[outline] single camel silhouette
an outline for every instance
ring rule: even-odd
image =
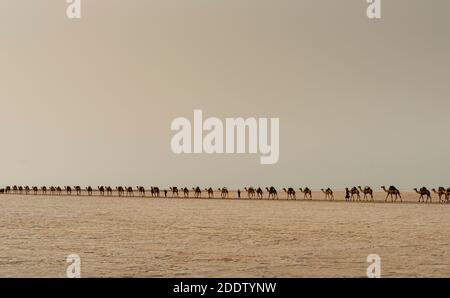
[[[283,190],[287,193],[287,197],[288,201],[290,199],[295,199],[296,201],[296,194],[295,190],[291,187],[287,188],[289,189],[283,188]]]
[[[363,189],[361,186],[358,186],[358,188],[363,194],[363,199],[367,201],[369,195],[372,201],[373,201],[374,197],[373,196],[373,189],[372,191],[371,187],[367,186]]]
[[[72,188],[70,186],[66,186],[65,189],[65,190],[67,194],[67,195],[71,195],[72,193]]]
[[[159,187],[151,187],[151,193],[152,197],[159,197],[160,195],[160,191]],[[167,196],[166,191],[165,192],[165,196]]]
[[[93,194],[93,188],[91,186],[87,186],[89,187],[86,187],[86,189],[88,196],[92,196]]]
[[[244,189],[247,193],[249,199],[254,198],[255,196],[255,189],[252,187],[248,187],[250,188],[245,187]]]
[[[381,186],[381,190],[382,188],[387,194],[385,199],[385,203],[387,201],[388,197],[391,197],[391,202],[396,202],[398,197],[399,197],[401,202],[402,202],[402,199],[400,191],[394,186],[390,186],[387,190],[385,186]],[[394,201],[394,197],[395,195],[395,199]]]
[[[429,200],[431,204],[432,202],[431,193],[426,187],[422,187],[418,190],[419,189],[415,188],[413,190],[420,195],[418,202],[424,202],[428,203],[428,199]],[[425,200],[426,197],[426,202]]]
[[[328,200],[328,199],[333,200],[334,200],[334,196],[333,191],[329,188],[325,189],[327,190],[321,189],[321,190],[325,195],[325,199]]]
[[[111,186],[109,186],[105,187],[105,188],[107,196],[113,196],[113,190]]]
[[[201,192],[202,192],[200,188],[201,187],[196,186],[198,187],[193,188],[194,193],[194,197],[197,198],[201,198]]]
[[[308,200],[308,196],[310,201],[311,199],[312,201],[312,192],[307,186],[305,189],[299,188],[299,191],[304,194],[304,199]]]
[[[256,190],[256,195],[257,199],[263,199],[263,191],[259,186]]]
[[[133,188],[129,186],[127,187],[125,187],[126,193],[127,191],[127,196],[130,197],[134,197],[134,195]]]
[[[220,191],[221,197],[222,198],[228,198],[229,193],[227,188],[225,187],[217,189]]]
[[[189,189],[186,187],[180,189],[184,192],[183,193],[184,198],[189,198]]]
[[[355,187],[352,187],[350,190],[350,196],[353,201],[355,201],[355,196],[356,198],[356,200],[359,201],[361,200],[360,194],[359,190]]]
[[[137,186],[136,189],[137,189],[140,196],[145,197],[145,188],[142,186]]]
[[[76,195],[79,196],[81,195],[81,186],[74,186],[74,190],[76,191]]]
[[[120,186],[119,186],[117,187],[116,188],[117,193],[118,191],[118,196],[120,197],[124,195],[125,194],[125,190],[124,187]]]
[[[278,194],[276,189],[274,189],[276,188],[272,186],[269,188],[270,187],[266,187],[266,189],[268,193],[268,199],[276,199],[274,198],[278,199]]]
[[[171,187],[169,188],[172,193],[172,197],[179,197],[178,188],[176,187]]]
[[[211,187],[207,189],[204,190],[207,192],[208,196],[208,198],[212,198],[214,197],[214,193],[212,188]]]
[[[446,201],[446,194],[447,192],[445,188],[443,187],[439,187],[437,191],[434,187],[432,190],[432,192],[436,194],[437,196],[438,194],[439,202],[441,203]]]
[[[100,196],[104,196],[105,194],[105,187],[103,186],[97,186],[97,188],[99,192]]]

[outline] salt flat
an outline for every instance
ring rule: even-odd
[[[440,277],[450,276],[450,205],[405,203],[407,204],[309,201],[228,200],[149,198],[68,197],[0,195],[0,277],[64,277],[67,267],[66,256],[75,253],[81,257],[82,277],[336,277],[365,276],[367,265],[366,259],[369,254],[379,254],[382,261],[382,276],[421,276]],[[417,202],[417,194],[403,193],[404,199],[409,202]],[[385,193],[376,193],[376,202],[384,202]],[[323,198],[320,193],[314,192],[314,199]],[[341,198],[343,193],[337,193],[336,197]]]

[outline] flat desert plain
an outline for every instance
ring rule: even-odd
[[[375,193],[375,203],[357,202],[343,202],[343,192],[336,193],[337,202],[324,202],[321,192],[313,192],[314,201],[285,201],[285,194],[279,201],[222,199],[204,199],[88,197],[0,195],[0,277],[66,277],[66,257],[71,254],[78,254],[81,259],[81,277],[366,277],[368,254],[378,254],[381,258],[381,273],[383,277],[450,277],[450,204],[418,204],[416,193],[403,193],[405,203],[384,203],[385,193]]]

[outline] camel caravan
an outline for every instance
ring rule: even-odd
[[[227,187],[213,189],[212,187],[202,188],[198,186],[192,188],[171,186],[167,189],[161,189],[158,187],[152,187],[148,190],[143,186],[118,186],[114,188],[110,186],[98,186],[95,188],[91,186],[87,186],[83,188],[80,186],[44,186],[40,187],[34,186],[18,186],[9,186],[0,189],[0,194],[23,195],[73,196],[122,197],[178,198],[192,198],[196,199],[205,198],[211,199],[216,198],[226,199],[233,198],[230,193]],[[244,187],[244,191],[239,190],[235,191],[238,199],[260,200],[264,199],[273,200],[279,200],[279,194],[277,190],[273,185],[269,187]],[[418,203],[433,203],[432,194],[436,195],[439,203],[450,203],[450,188],[441,187],[430,189],[426,187],[414,188],[413,190],[418,196]],[[345,188],[345,201],[350,202],[374,202],[374,190],[369,186],[355,186]],[[313,192],[309,187],[299,188],[288,187],[282,189],[285,194],[284,200],[296,200],[300,199],[309,201],[313,200]],[[384,202],[404,202],[400,190],[394,186],[385,187],[381,185],[380,189],[386,194]],[[335,201],[335,193],[332,188],[320,189],[323,201]],[[243,191],[246,194],[240,198]]]

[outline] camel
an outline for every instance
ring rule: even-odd
[[[419,202],[424,202],[428,203],[428,201],[429,199],[431,204],[432,203],[431,192],[425,187],[421,187],[419,191],[417,188],[414,188],[413,190],[420,195],[418,203]],[[426,196],[426,200],[425,202],[425,198]]]
[[[30,187],[29,186],[25,186],[24,188],[26,196],[27,195],[30,193]]]
[[[47,191],[47,187],[46,186],[42,186],[41,188],[42,192],[42,194],[46,195]]]
[[[72,193],[72,188],[70,186],[66,186],[65,189],[65,190],[67,194],[67,195],[71,195]]]
[[[309,196],[309,200],[312,200],[312,194],[311,190],[307,187],[305,189],[299,188],[299,191],[304,194],[304,199],[306,199],[307,200]]]
[[[373,190],[370,188],[372,187],[366,186],[363,190],[361,186],[358,186],[358,189],[362,192],[364,196],[363,195],[363,199],[367,201],[369,195],[371,199],[373,202],[374,197],[373,196]]]
[[[189,189],[187,187],[183,187],[185,188],[182,188],[184,198],[189,198]]]
[[[145,197],[145,188],[142,186],[138,186],[136,187],[140,196]]]
[[[254,198],[255,196],[255,189],[252,187],[248,187],[250,188],[245,187],[244,189],[247,193],[249,199]]]
[[[93,190],[91,186],[87,186],[89,187],[86,187],[86,190],[88,194],[88,196],[92,196],[93,192]]]
[[[78,197],[79,196],[81,195],[81,187],[79,186],[74,186],[74,188]]]
[[[221,198],[228,198],[228,195],[229,193],[226,187],[221,188],[217,189],[221,192]]]
[[[446,194],[447,192],[445,188],[443,187],[439,187],[437,191],[434,187],[431,191],[438,195],[439,199],[440,204],[441,203],[446,201]],[[444,200],[443,198],[444,196]]]
[[[1,188],[3,189],[0,189],[0,194],[4,194],[5,193],[5,189]]]
[[[176,187],[169,187],[169,188],[172,193],[172,197],[179,197],[178,188]]]
[[[34,186],[32,187],[34,195],[37,195],[38,193],[38,187],[36,186]]]
[[[157,194],[156,193],[155,187],[151,186],[153,187],[150,187],[150,191],[151,197],[153,197]]]
[[[283,188],[283,190],[287,193],[287,197],[288,201],[290,199],[296,199],[296,194],[295,190],[291,187],[287,188],[289,189]]]
[[[402,202],[402,199],[400,191],[394,186],[390,186],[387,190],[385,186],[381,186],[381,190],[382,188],[387,194],[385,200],[386,203],[388,197],[390,196],[391,198],[391,202],[396,202],[398,197],[399,197],[401,202]],[[394,200],[393,196],[394,197],[395,195],[395,200]]]
[[[214,193],[212,188],[211,187],[207,189],[204,190],[208,193],[208,198],[214,198]]]
[[[268,194],[268,199],[276,199],[274,198],[278,199],[278,194],[276,189],[272,186],[270,188],[266,187],[266,189],[269,195]]]
[[[125,190],[124,187],[120,186],[118,187],[116,187],[117,193],[118,191],[118,196],[120,197],[125,194]]]
[[[263,199],[263,191],[259,186],[257,190],[256,189],[256,194],[258,199]]]
[[[101,196],[104,196],[105,192],[105,187],[103,186],[97,186],[97,188]]]
[[[194,193],[194,197],[196,198],[200,198],[201,196],[201,191],[200,187],[197,186],[196,188],[193,188]]]
[[[111,196],[113,195],[113,191],[112,187],[108,186],[106,188],[105,186],[106,194],[107,196]]]
[[[18,188],[15,184],[12,189],[14,194],[17,194],[18,190]]]
[[[126,193],[127,191],[127,196],[131,197],[135,197],[134,196],[133,188],[131,187],[125,187]]]
[[[325,189],[327,190],[321,189],[321,190],[325,195],[325,199],[328,200],[328,199],[333,200],[334,200],[334,196],[333,191],[329,188]]]
[[[57,195],[61,196],[62,192],[62,188],[58,186],[57,188],[56,186],[56,189]]]
[[[352,187],[350,190],[350,196],[353,201],[355,201],[355,197],[356,195],[356,200],[359,201],[361,200],[360,194],[359,190],[355,187]]]
[[[22,194],[23,192],[23,187],[21,186],[18,187],[19,194]]]
[[[5,193],[8,194],[11,192],[11,187],[9,186],[8,185],[5,189]]]
[[[159,187],[152,187],[151,190],[152,196],[159,197],[160,195],[160,191]],[[167,197],[167,192],[165,189],[165,197]]]

